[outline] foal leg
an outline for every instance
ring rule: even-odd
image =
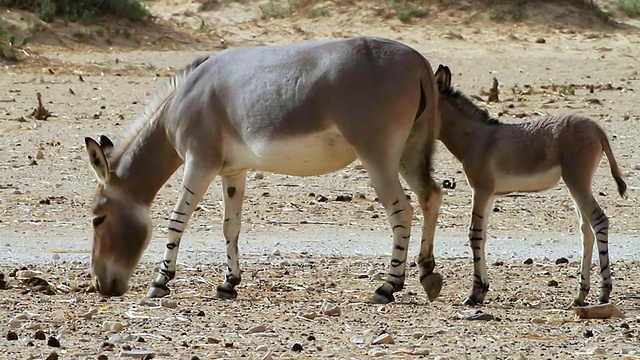
[[[431,301],[435,300],[440,293],[443,283],[442,277],[439,273],[435,273],[434,240],[437,221],[442,200],[442,193],[439,186],[433,180],[429,174],[425,180],[418,176],[412,176],[414,172],[402,171],[401,173],[414,193],[418,196],[419,203],[423,212],[423,221],[422,236],[418,260],[418,264],[420,271],[420,282]]]
[[[588,217],[585,213],[581,211],[577,203],[575,205],[580,222],[580,227],[582,235],[583,245],[583,251],[581,265],[581,272],[579,290],[578,296],[572,302],[571,306],[586,306],[585,300],[590,290],[590,270],[592,262],[592,256],[594,240],[594,234],[589,222]]]
[[[385,283],[376,289],[371,299],[371,303],[378,304],[382,304],[389,303],[395,300],[393,293],[402,290],[405,281],[406,263],[408,247],[411,233],[411,223],[413,216],[413,209],[405,194],[398,177],[398,172],[393,169],[388,169],[377,162],[376,166],[367,164],[363,161],[369,172],[373,186],[378,197],[386,210],[394,238],[392,256]]]
[[[227,260],[227,271],[224,282],[216,288],[216,297],[223,298],[232,299],[237,297],[237,292],[235,288],[241,281],[241,277],[239,264],[238,241],[241,227],[242,204],[244,195],[246,180],[246,171],[235,175],[222,177],[222,181],[224,196],[225,209],[224,214],[223,231],[226,242]]]
[[[489,209],[493,203],[494,197],[491,192],[474,189],[473,193],[471,223],[469,230],[469,243],[473,252],[474,268],[474,275],[473,286],[471,294],[463,301],[463,305],[468,305],[472,306],[482,304],[489,289],[490,283],[487,272],[485,252],[486,236],[486,228],[488,223]]]
[[[189,159],[185,164],[181,195],[178,202],[171,214],[169,221],[169,230],[164,259],[160,265],[159,273],[156,278],[152,283],[146,297],[154,298],[166,296],[170,294],[170,290],[167,286],[168,282],[175,277],[177,256],[182,235],[193,212],[206,191],[211,181],[215,178],[218,169],[212,168],[211,164],[207,163],[203,164]]]

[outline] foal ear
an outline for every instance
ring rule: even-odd
[[[440,64],[437,69],[435,73],[435,78],[438,85],[438,89],[441,91],[448,89],[451,87],[451,72],[449,68],[447,66]]]
[[[106,136],[101,134],[100,139],[100,147],[107,157],[109,157],[112,150],[113,150],[114,146],[113,142]]]
[[[91,138],[87,137],[85,139],[86,148],[89,155],[90,163],[96,175],[99,182],[103,184],[107,183],[109,179],[110,173],[109,165],[105,153],[98,142],[97,142]]]

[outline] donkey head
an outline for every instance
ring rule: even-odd
[[[92,210],[93,216],[93,243],[91,261],[91,266],[94,285],[99,292],[106,295],[123,295],[128,289],[128,281],[144,250],[151,236],[151,222],[148,207],[137,203],[134,197],[128,195],[126,191],[126,184],[110,168],[109,155],[113,149],[113,143],[105,136],[101,136],[99,143],[90,138],[84,138],[91,165],[97,177],[99,184],[93,200]]]

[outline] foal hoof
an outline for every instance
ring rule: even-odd
[[[161,298],[169,295],[171,293],[170,292],[169,288],[165,286],[166,287],[151,286],[148,291],[146,297],[151,298]]]
[[[580,300],[576,298],[576,299],[573,300],[570,306],[570,308],[579,307],[585,307],[590,305],[589,302],[582,300]]]
[[[375,292],[372,296],[370,300],[371,305],[372,304],[387,304],[392,302],[395,301],[394,295],[390,294],[381,294],[377,292]]]
[[[468,296],[462,303],[462,305],[467,306],[475,306],[480,305],[484,302],[481,300],[474,300],[472,296]]]
[[[236,290],[228,283],[224,283],[216,287],[216,297],[222,299],[236,299],[238,294]]]
[[[431,273],[420,278],[421,284],[427,295],[430,301],[434,301],[439,295],[441,291],[443,284],[443,277],[438,273]]]

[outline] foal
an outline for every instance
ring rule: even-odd
[[[625,198],[626,187],[605,133],[594,121],[578,115],[552,116],[533,121],[515,124],[504,124],[492,118],[451,86],[451,73],[448,67],[440,65],[435,75],[440,94],[441,128],[439,138],[452,154],[461,162],[468,181],[473,190],[471,223],[469,231],[469,238],[474,260],[474,273],[473,290],[463,303],[467,305],[482,304],[490,284],[487,273],[485,255],[486,228],[490,209],[496,196],[514,192],[534,192],[552,188],[562,177],[571,194],[580,220],[583,243],[583,251],[579,292],[572,305],[583,306],[590,287],[590,273],[594,235],[597,240],[602,285],[599,303],[608,303],[612,286],[608,250],[609,220],[592,194],[591,186],[593,177],[604,151],[607,158],[620,195]]]
[[[222,180],[224,203],[223,235],[226,241],[227,270],[224,282],[217,287],[216,296],[235,299],[241,278],[238,244],[247,171],[252,169],[299,176],[312,176],[337,171],[359,158],[368,172],[373,186],[387,213],[393,235],[392,257],[386,280],[373,294],[372,303],[387,303],[394,300],[393,293],[403,289],[413,209],[405,195],[399,179],[400,174],[416,194],[424,214],[423,234],[419,256],[420,280],[431,300],[438,295],[442,285],[442,277],[434,271],[433,239],[442,194],[430,173],[432,154],[439,124],[438,95],[432,68],[422,55],[404,44],[381,38],[359,37],[348,39],[279,46],[228,49],[215,56],[200,59],[179,71],[157,95],[138,119],[127,137],[114,146],[105,136],[98,141],[86,138],[86,147],[99,183],[92,208],[94,232],[91,264],[95,287],[103,294],[120,295],[127,291],[129,279],[151,236],[150,206],[156,194],[168,178],[184,163],[184,172],[180,197],[169,217],[168,238],[160,272],[149,288],[148,297],[160,297],[169,294],[168,282],[175,276],[179,245],[190,217],[212,181],[219,175]]]

